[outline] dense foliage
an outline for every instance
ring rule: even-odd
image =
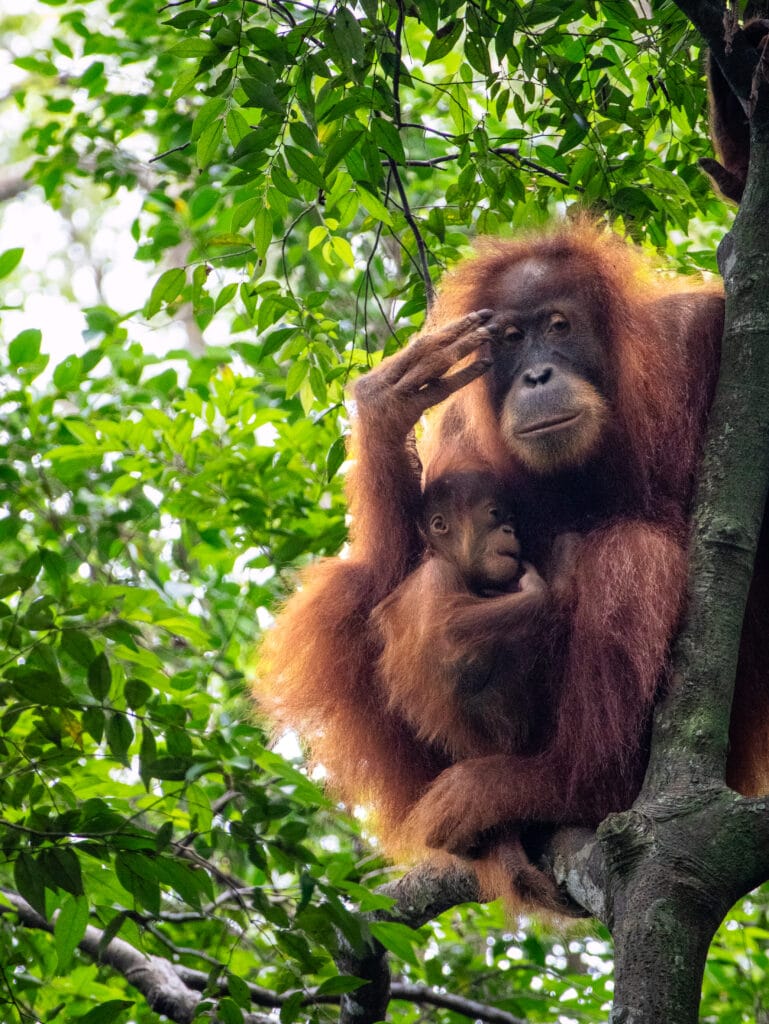
[[[280,1021],[331,1019],[339,994],[357,983],[339,976],[332,957],[342,936],[355,947],[371,929],[393,953],[405,1000],[393,1003],[396,1020],[460,1020],[462,1006],[433,1005],[415,981],[509,1011],[510,1019],[600,1021],[611,997],[610,950],[595,928],[556,937],[532,926],[511,932],[498,907],[459,909],[418,934],[396,924],[367,924],[357,913],[388,905],[373,889],[391,874],[355,821],[341,815],[299,765],[271,750],[244,693],[256,635],[308,556],[336,552],[344,540],[345,386],[354,373],[405,341],[422,320],[431,285],[479,233],[508,233],[585,202],[638,241],[661,249],[678,269],[714,268],[714,244],[729,215],[695,165],[707,152],[702,56],[692,33],[673,4],[588,3],[315,3],[302,0],[175,0],[158,10],[153,0],[51,2],[0,17],[9,64],[3,160],[9,170],[4,226],[11,231],[13,207],[37,216],[44,202],[66,228],[47,254],[56,276],[16,237],[0,257],[5,342],[0,352],[0,1007],[3,1021],[156,1021],[133,974],[110,950],[165,957],[193,993],[206,992],[198,1010],[231,1024],[258,1007],[280,1006]],[[765,912],[760,897],[722,931],[707,977],[704,1013],[721,1022],[761,1018],[767,971]],[[35,323],[28,313],[37,291],[79,301],[76,273],[91,269],[79,342],[63,341],[54,322]],[[102,283],[122,251],[148,269],[143,309],[108,299]],[[98,243],[100,224],[134,196],[138,212],[111,252]]]

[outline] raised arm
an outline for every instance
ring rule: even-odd
[[[352,434],[352,454],[355,461],[348,487],[352,515],[351,556],[357,561],[374,567],[378,596],[383,597],[411,569],[420,550],[419,525],[421,518],[420,468],[412,440],[412,430],[423,413],[486,372],[491,359],[478,357],[455,370],[456,364],[473,356],[492,337],[483,325],[491,318],[491,310],[476,312],[433,333],[418,335],[406,349],[388,358],[357,382],[355,393],[357,411]]]

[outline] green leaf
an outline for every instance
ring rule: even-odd
[[[324,174],[328,175],[366,134],[365,127],[358,126],[333,137],[326,150],[326,156],[324,164]]]
[[[35,361],[39,355],[42,337],[41,331],[37,329],[26,329],[18,334],[9,344],[9,358],[12,366],[27,365]]]
[[[461,19],[452,19],[440,28],[430,40],[424,60],[425,65],[441,59],[450,53],[454,48],[463,30],[464,24]]]
[[[8,276],[15,268],[19,264],[24,252],[24,248],[13,248],[3,252],[0,256],[0,279]]]
[[[152,759],[148,758],[145,770],[150,778],[172,781],[181,781],[185,779],[190,764],[189,759],[177,757],[162,757],[157,759]]]
[[[199,909],[201,905],[201,893],[210,895],[207,877],[203,871],[194,869],[191,865],[178,862],[170,858],[164,857],[157,859],[154,863],[155,874],[160,882],[171,887],[185,902],[194,908]]]
[[[229,993],[239,1007],[246,1010],[250,1009],[251,1003],[251,994],[248,984],[240,977],[232,972],[228,971],[226,976]]]
[[[88,666],[88,675],[87,679],[89,688],[97,700],[102,701],[108,696],[110,690],[112,679],[111,670],[107,656],[103,653],[99,653]]]
[[[65,419],[63,422],[69,432],[78,440],[87,445],[98,445],[99,441],[98,436],[94,429],[83,421],[72,419]]]
[[[334,36],[342,52],[358,63],[362,63],[364,59],[364,41],[360,25],[352,12],[347,7],[340,7],[337,12],[334,24]]]
[[[316,156],[322,155],[315,133],[302,121],[294,120],[289,123],[289,132],[293,141],[302,149]]]
[[[405,154],[399,132],[393,123],[381,117],[373,117],[371,124],[371,133],[376,144],[397,163],[405,163]]]
[[[136,1006],[133,1001],[115,999],[104,1002],[84,1015],[72,1019],[77,1024],[112,1024],[124,1011]]]
[[[283,114],[284,110],[284,105],[279,99],[273,89],[264,83],[252,78],[242,78],[240,83],[248,98],[247,106],[259,107],[265,110]]]
[[[55,64],[51,61],[30,56],[16,58],[13,62],[16,66],[31,73],[51,77],[58,75],[58,70]]]
[[[62,391],[70,390],[79,384],[83,371],[83,363],[81,358],[76,355],[70,355],[55,367],[53,375],[54,384]]]
[[[236,294],[238,289],[238,285],[235,281],[230,284],[225,286],[220,293],[216,296],[215,303],[215,311],[218,311],[232,301]]]
[[[347,239],[338,235],[334,235],[329,239],[329,243],[334,253],[341,261],[345,265],[351,268],[354,268],[354,256],[351,245]]]
[[[120,883],[135,899],[138,904],[145,907],[153,914],[158,914],[160,907],[160,888],[156,878],[152,859],[141,854],[130,852],[119,852],[115,858],[115,870]]]
[[[181,57],[192,57],[201,58],[218,53],[218,48],[211,40],[200,37],[189,36],[175,44],[169,49],[168,53]]]
[[[134,737],[133,729],[126,715],[114,711],[109,720],[107,726],[107,741],[112,754],[123,764],[128,765],[128,752]]]
[[[68,848],[58,846],[44,850],[41,855],[39,861],[43,869],[46,885],[51,888],[64,890],[75,896],[83,895],[84,891],[80,863],[74,851]]]
[[[252,130],[249,123],[241,112],[235,108],[231,108],[227,114],[225,119],[225,123],[228,136],[233,146],[236,147],[250,134]]]
[[[309,233],[307,247],[310,252],[319,245],[327,240],[329,236],[329,231],[325,224],[313,226]]]
[[[175,80],[173,86],[170,91],[168,99],[171,104],[188,93],[198,76],[198,71],[197,67],[188,67],[179,74]]]
[[[269,209],[263,207],[254,214],[254,243],[258,257],[263,260],[267,253],[268,249],[273,237],[273,220],[272,215]]]
[[[14,866],[14,878],[15,886],[21,896],[36,910],[45,918],[46,913],[45,900],[45,884],[37,860],[27,853],[23,852],[17,856]]]
[[[199,138],[196,150],[196,161],[199,168],[203,169],[211,163],[219,152],[224,126],[223,121],[219,119],[204,129]]]
[[[65,898],[54,922],[54,939],[58,962],[58,974],[64,974],[69,967],[74,951],[84,936],[89,916],[89,909],[88,902],[84,896]]]
[[[97,744],[101,742],[104,732],[106,717],[102,708],[98,707],[92,707],[85,710],[82,715],[82,725],[84,729],[94,740]]]
[[[393,227],[393,220],[389,211],[379,199],[358,183],[356,189],[363,205],[371,214],[389,227]]]
[[[273,165],[271,173],[272,183],[279,192],[287,197],[301,199],[301,194],[294,184],[280,167]]]
[[[367,983],[366,979],[350,975],[340,975],[326,979],[318,988],[317,995],[339,995],[355,991],[359,988]]]
[[[35,580],[21,573],[9,573],[11,574],[0,575],[0,598],[9,596],[19,590],[25,590],[29,588]]]
[[[414,966],[418,966],[418,959],[414,947],[421,945],[419,935],[406,925],[396,922],[372,922],[369,927],[374,937],[380,941],[384,947],[402,960]]]
[[[132,678],[126,682],[124,690],[125,697],[128,707],[134,710],[143,706],[148,702],[152,695],[153,691],[145,682],[139,679]]]
[[[158,312],[163,304],[167,304],[180,297],[186,282],[186,271],[182,268],[173,268],[162,273],[153,287],[151,294],[144,311],[147,317],[152,317]]]
[[[293,1022],[298,1021],[303,1014],[302,1010],[303,996],[301,992],[295,992],[289,996],[281,1006],[279,1017],[281,1024],[293,1024]]]
[[[191,129],[190,138],[194,141],[199,139],[204,130],[215,122],[224,113],[227,103],[226,98],[218,96],[209,100],[202,105],[195,116]]]
[[[67,628],[62,630],[60,637],[60,646],[73,660],[84,667],[88,667],[94,659],[96,654],[93,644],[87,634],[83,630]]]
[[[35,599],[27,610],[20,619],[21,625],[30,630],[35,631],[50,629],[54,623],[53,613],[51,607],[54,602],[54,598],[48,595]]]
[[[234,1000],[228,997],[224,997],[218,1001],[217,1008],[217,1020],[222,1022],[222,1024],[243,1024],[244,1017],[241,1009]]]
[[[295,362],[289,369],[285,385],[285,392],[287,399],[296,394],[309,371],[309,362],[304,359]]]
[[[325,188],[325,180],[320,170],[310,157],[303,151],[291,146],[286,146],[283,150],[289,165],[299,178],[307,181],[319,188]]]

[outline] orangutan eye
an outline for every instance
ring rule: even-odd
[[[554,313],[550,319],[550,328],[558,333],[566,332],[569,328],[569,322],[564,316],[559,313]]]
[[[505,330],[503,335],[506,341],[517,342],[523,340],[523,332],[518,328],[514,326],[508,326]]]

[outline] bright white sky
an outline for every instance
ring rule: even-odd
[[[0,304],[20,308],[1,312],[0,338],[7,343],[22,329],[37,327],[43,332],[43,349],[52,356],[48,372],[67,355],[85,350],[82,332],[86,323],[79,309],[103,302],[124,315],[141,309],[160,270],[154,265],[133,260],[136,244],[129,230],[142,205],[141,193],[122,191],[106,200],[86,180],[80,209],[76,189],[70,186],[66,194],[67,216],[62,216],[48,203],[37,186],[0,206],[0,252],[19,246],[26,250],[20,266],[11,277],[0,282]],[[0,0],[0,15],[23,15],[33,11],[40,19],[34,32],[0,38],[0,79],[3,93],[22,83],[28,74],[12,64],[15,58],[39,52],[47,46],[62,9],[27,0]],[[149,325],[139,312],[127,323],[131,340],[139,340],[147,350],[159,353],[186,343],[186,333],[181,326],[166,322],[160,314]],[[0,133],[0,178],[11,175],[21,168],[15,144],[34,112],[8,103],[4,105]],[[150,138],[137,136],[125,143],[133,155],[147,161],[152,154]],[[212,344],[227,343],[227,323],[214,321],[206,331],[206,340]],[[96,268],[101,274],[101,297],[96,282]]]

